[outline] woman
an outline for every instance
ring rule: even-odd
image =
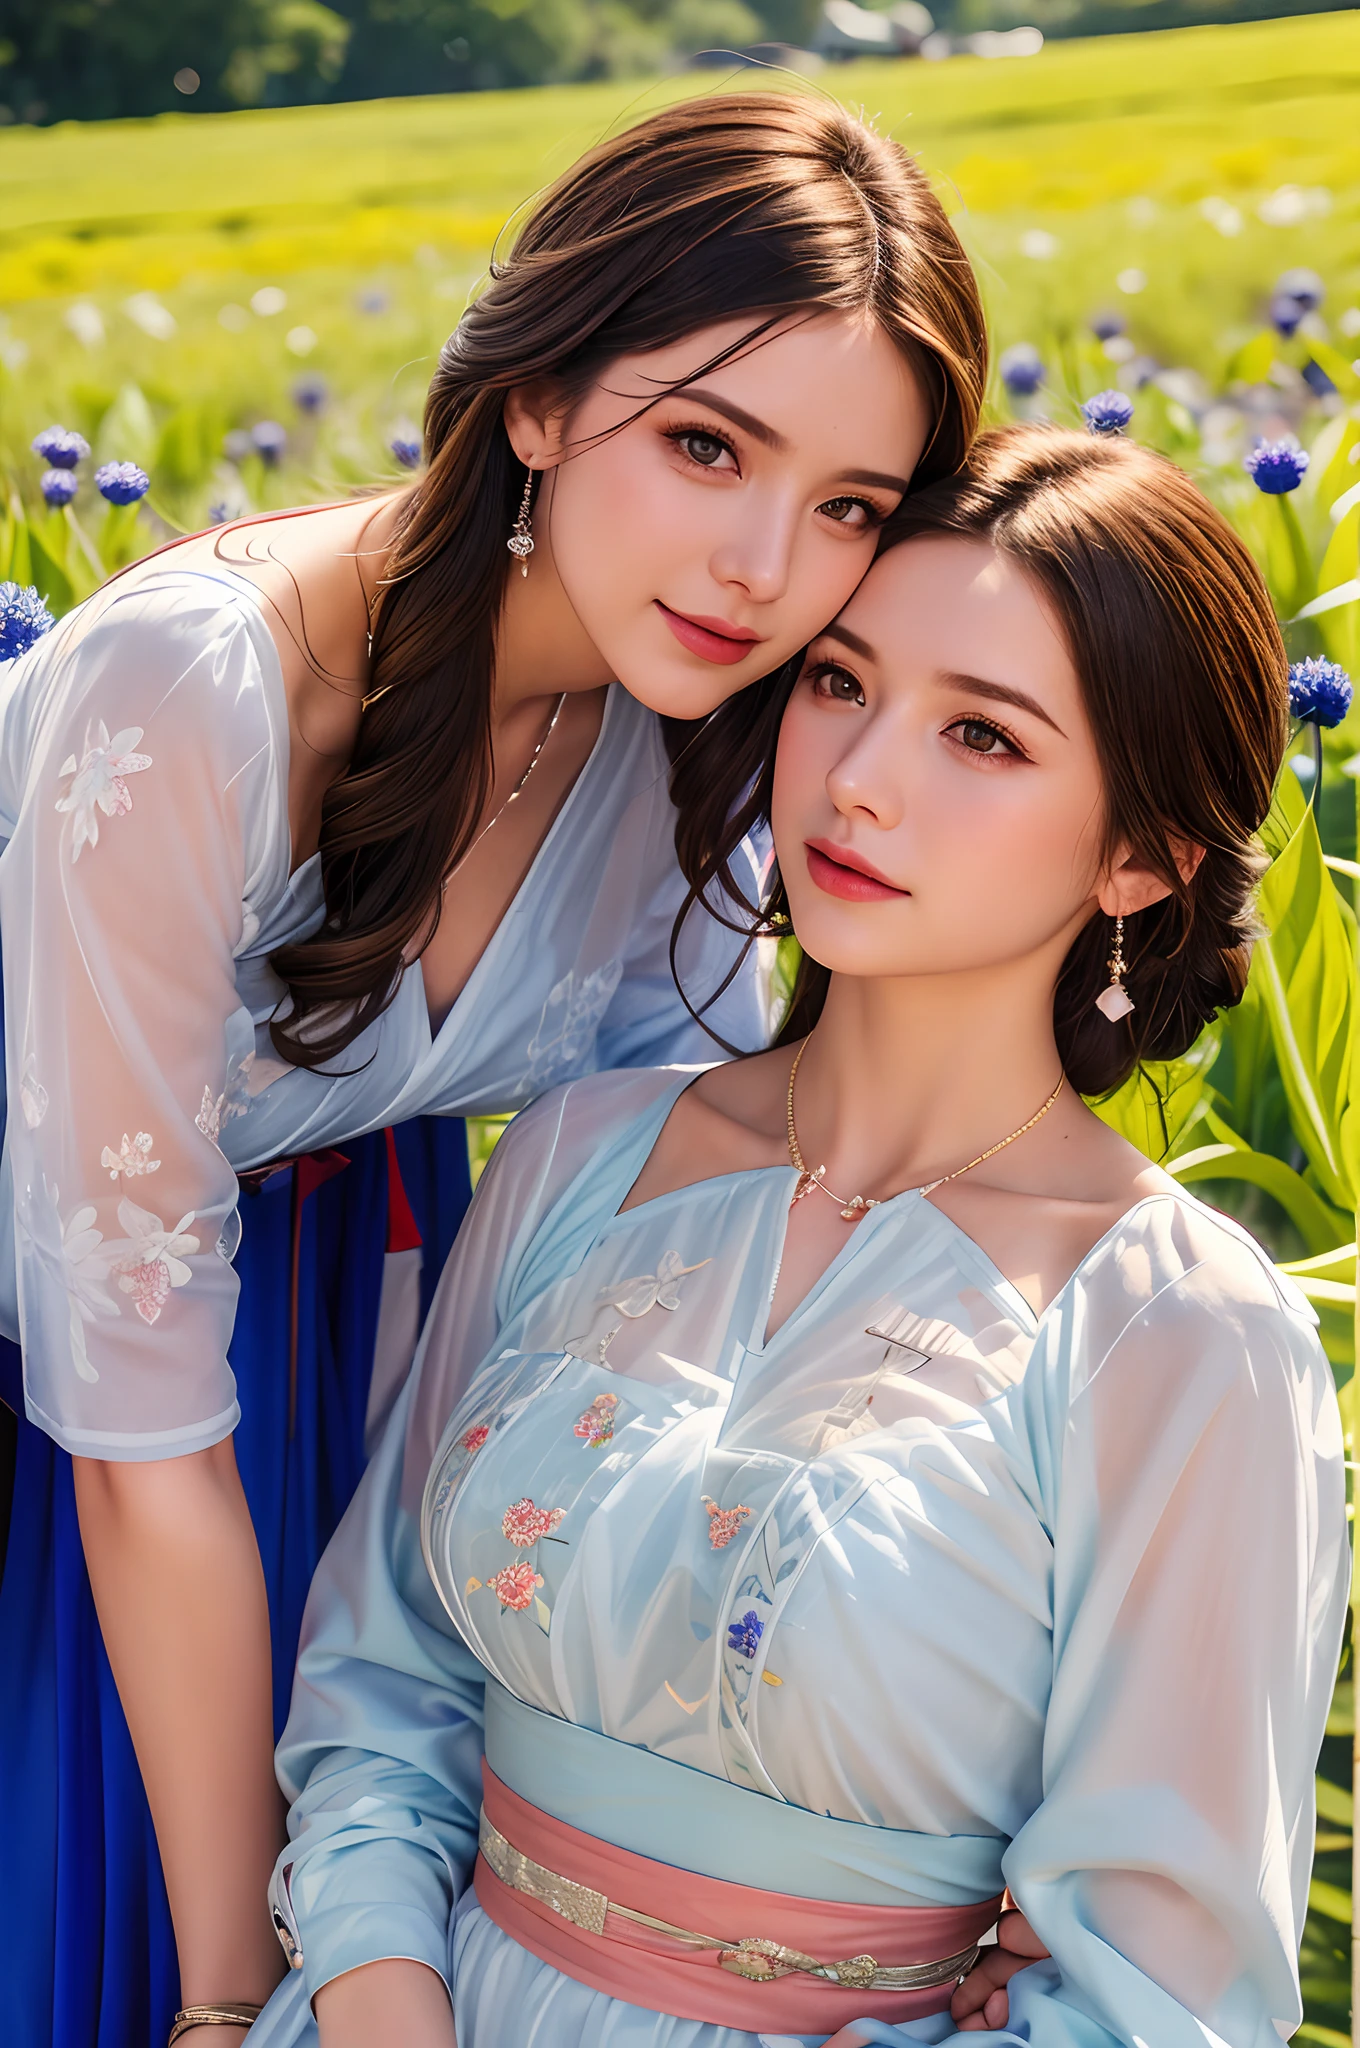
[[[770,910],[791,916],[808,964],[781,1047],[704,1074],[603,1074],[552,1094],[511,1127],[474,1201],[392,1426],[314,1582],[280,1772],[295,1801],[273,1897],[297,1969],[256,2028],[260,2048],[400,2039],[409,2048],[546,2040],[565,2048],[756,2048],[756,2042],[947,2041],[951,1990],[1008,1888],[1051,1955],[1011,1980],[1009,2041],[1051,2048],[1257,2048],[1298,2025],[1296,1950],[1310,1871],[1312,1782],[1344,1615],[1346,1550],[1340,1418],[1310,1310],[1240,1227],[1197,1202],[1084,1107],[1145,1057],[1177,1054],[1245,985],[1261,824],[1287,737],[1285,657],[1261,579],[1229,528],[1170,463],[1132,446],[1031,427],[987,437],[964,474],[907,501],[893,546],[799,668],[761,786],[780,866]]]
[[[670,926],[683,898],[658,714],[692,722],[781,664],[855,587],[915,468],[942,475],[962,456],[975,424],[986,354],[975,283],[942,211],[906,154],[820,101],[738,94],[670,110],[593,152],[546,195],[443,354],[427,407],[427,473],[408,494],[289,516],[193,541],[131,573],[52,633],[7,682],[0,893],[25,1390],[30,1418],[75,1457],[74,1495],[100,1623],[154,1816],[178,1948],[182,2005],[246,2013],[268,1995],[280,1958],[260,1902],[276,1845],[266,1584],[231,1448],[239,1401],[271,1418],[265,1548],[285,1665],[289,1608],[356,1475],[382,1251],[410,1227],[370,1152],[325,1190],[334,1291],[308,1327],[304,1192],[335,1161],[305,1162],[246,1211],[245,1345],[232,1348],[238,1165],[264,1164],[423,1113],[516,1108],[549,1082],[613,1062],[694,1056],[706,1040],[687,1003],[738,1046],[759,1041],[760,1024],[735,935],[692,916],[676,941],[684,997],[670,980]],[[118,1919],[130,1825],[112,1816],[105,1946],[121,1979],[158,1933]],[[141,2031],[164,2000],[159,1983],[104,1984],[103,2026]],[[715,749],[740,748],[745,713],[687,741],[689,771],[711,782]],[[330,1388],[320,1354],[349,1320]],[[245,2030],[223,2025],[202,2040],[226,2048]],[[80,1922],[57,1900],[62,1940]]]

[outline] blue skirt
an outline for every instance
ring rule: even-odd
[[[0,1397],[18,1413],[12,1504],[0,1604],[0,2030],[7,2048],[163,2048],[179,1998],[173,1936],[150,1815],[94,1612],[77,1523],[70,1458],[23,1418],[19,1351],[0,1338]],[[358,1482],[388,1228],[388,1147],[382,1132],[344,1145],[350,1164],[302,1202],[297,1243],[297,1330],[293,1335],[294,1176],[283,1171],[241,1202],[240,1301],[230,1354],[242,1413],[234,1447],[261,1549],[271,1617],[276,1729],[286,1716],[303,1606],[313,1571]],[[423,1242],[422,1312],[427,1306],[470,1196],[465,1127],[460,1120],[424,1117],[394,1133],[401,1179]]]

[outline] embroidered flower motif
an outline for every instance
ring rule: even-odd
[[[134,751],[142,736],[142,727],[124,728],[111,737],[102,718],[87,725],[84,754],[78,764],[75,755],[68,756],[60,771],[61,777],[74,777],[68,792],[56,803],[57,812],[73,814],[72,857],[73,865],[86,844],[97,846],[99,834],[98,811],[110,818],[130,812],[134,804],[125,778],[152,766],[151,756]]]
[[[612,1439],[614,1432],[614,1419],[619,1397],[611,1393],[599,1394],[573,1426],[573,1434],[591,1448],[600,1448]]]
[[[702,1497],[709,1517],[709,1539],[712,1550],[724,1549],[738,1532],[743,1521],[748,1518],[752,1511],[742,1504],[729,1509],[720,1508],[716,1502],[706,1495]]]
[[[529,1547],[558,1527],[565,1517],[566,1509],[559,1508],[547,1511],[536,1508],[531,1498],[525,1497],[506,1510],[502,1523],[502,1532],[509,1541],[517,1547]]]
[[[533,1600],[536,1590],[544,1584],[543,1579],[526,1560],[505,1567],[485,1582],[488,1589],[494,1592],[503,1608],[519,1612],[527,1610]]]
[[[679,1305],[679,1284],[683,1277],[706,1266],[712,1260],[705,1260],[691,1266],[684,1265],[678,1252],[669,1250],[661,1256],[656,1273],[636,1276],[619,1281],[600,1291],[596,1301],[599,1307],[613,1306],[630,1319],[639,1319],[656,1306],[673,1312]]]
[[[249,1107],[249,1085],[251,1072],[255,1062],[253,1050],[231,1064],[223,1091],[214,1098],[210,1085],[205,1085],[201,1105],[195,1120],[196,1126],[213,1143],[218,1143],[222,1126],[233,1117],[244,1115]]]
[[[568,1355],[580,1358],[583,1362],[606,1366],[608,1348],[622,1325],[614,1324],[597,1337],[588,1333],[568,1338],[563,1347]]]
[[[95,1222],[96,1211],[93,1205],[82,1205],[62,1224],[59,1189],[44,1179],[37,1186],[29,1184],[17,1204],[17,1223],[24,1249],[30,1253],[48,1285],[59,1287],[67,1300],[71,1365],[79,1378],[92,1385],[100,1376],[88,1359],[85,1327],[99,1319],[117,1318],[120,1306],[105,1286],[111,1255]]]
[[[460,1440],[461,1446],[470,1454],[475,1454],[488,1440],[490,1432],[488,1425],[480,1424],[469,1429]]]
[[[754,1610],[748,1610],[739,1620],[728,1624],[728,1648],[749,1660],[754,1657],[764,1631],[764,1624]]]
[[[576,1071],[592,1049],[600,1022],[622,978],[623,962],[618,958],[578,979],[574,970],[554,985],[544,1004],[536,1030],[526,1050],[530,1063],[519,1086],[535,1093]]]
[[[436,1492],[432,1506],[434,1512],[439,1513],[447,1503],[453,1490],[453,1482],[451,1477],[446,1476],[441,1482]]]
[[[153,1141],[151,1134],[140,1130],[132,1140],[124,1132],[119,1150],[115,1152],[112,1148],[104,1147],[101,1154],[101,1166],[110,1170],[110,1178],[116,1182],[121,1176],[131,1178],[153,1173],[160,1169],[161,1161],[148,1157]]]
[[[30,1054],[25,1063],[20,1082],[20,1098],[26,1125],[31,1129],[36,1129],[43,1121],[49,1105],[48,1093],[37,1077],[34,1057]]]
[[[130,1295],[138,1314],[150,1325],[157,1320],[172,1288],[184,1287],[192,1277],[191,1269],[183,1262],[183,1256],[199,1251],[199,1238],[185,1233],[195,1214],[189,1211],[168,1231],[159,1217],[124,1199],[118,1204],[118,1217],[128,1237],[110,1250],[125,1248],[125,1254],[111,1268],[121,1291]]]

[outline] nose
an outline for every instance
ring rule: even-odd
[[[851,729],[847,720],[845,749],[832,763],[825,778],[828,795],[838,812],[849,819],[856,816],[887,832],[901,824],[906,812],[902,746],[895,743],[887,722],[880,716],[873,716]]]
[[[792,560],[800,511],[792,497],[764,495],[758,498],[744,494],[733,500],[734,521],[714,551],[710,565],[713,576],[724,587],[746,595],[753,603],[768,604],[784,597],[789,587]]]

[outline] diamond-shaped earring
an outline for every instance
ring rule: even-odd
[[[1109,986],[1096,998],[1096,1006],[1110,1022],[1116,1023],[1133,1011],[1135,1005],[1123,984],[1123,977],[1126,970],[1123,954],[1123,915],[1116,916],[1113,949],[1109,963],[1111,979]]]

